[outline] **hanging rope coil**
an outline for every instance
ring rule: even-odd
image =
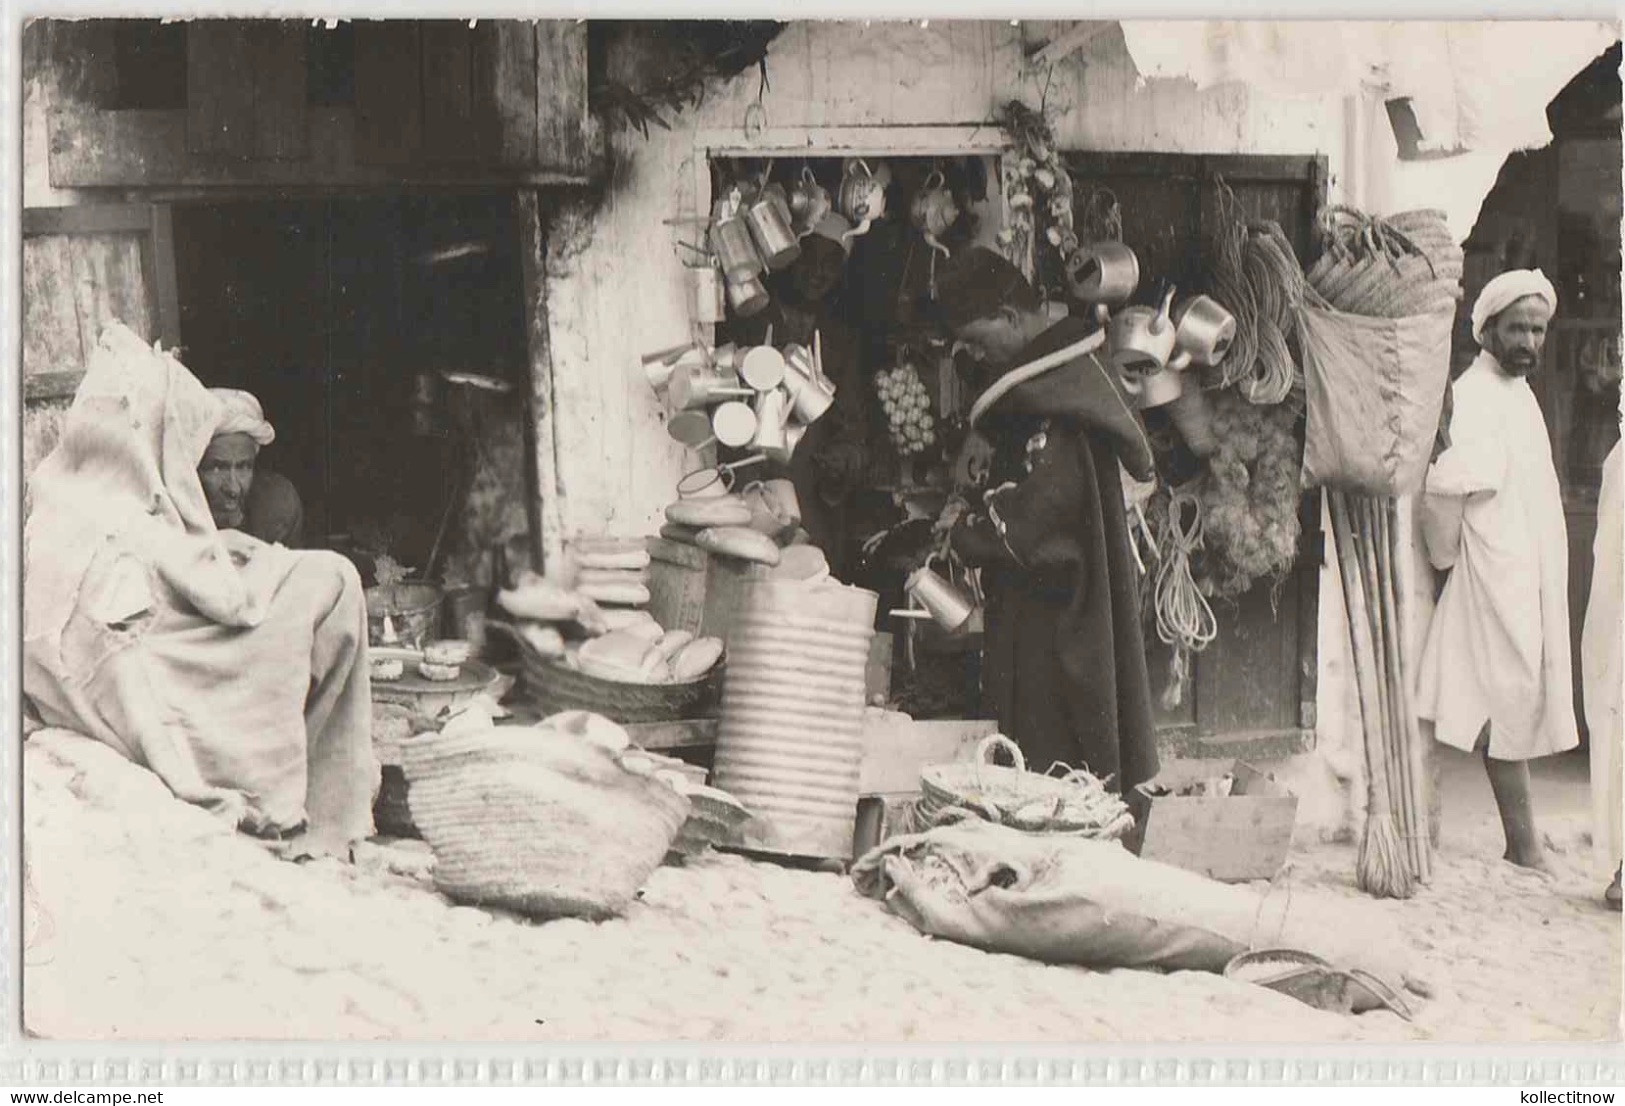
[[[1278,224],[1268,220],[1249,222],[1233,192],[1221,179],[1216,182],[1217,228],[1211,247],[1214,298],[1233,313],[1237,323],[1236,337],[1222,367],[1223,384],[1236,385],[1251,403],[1272,406],[1285,400],[1301,382],[1301,373],[1294,361],[1288,341],[1296,326],[1296,309],[1305,296],[1306,281],[1292,247]]]
[[[1174,649],[1170,665],[1170,681],[1164,701],[1171,708],[1180,704],[1189,675],[1189,655],[1204,650],[1217,634],[1217,621],[1211,606],[1196,584],[1190,566],[1192,556],[1202,545],[1204,528],[1201,502],[1192,489],[1188,486],[1171,490],[1161,542],[1163,552],[1156,576],[1154,606],[1158,639]]]

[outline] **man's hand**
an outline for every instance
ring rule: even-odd
[[[219,537],[236,567],[244,567],[266,544],[243,532],[231,529],[219,530]]]
[[[949,533],[970,509],[970,504],[962,497],[956,495],[949,498],[933,527],[933,536],[941,537]]]
[[[993,444],[986,438],[972,429],[967,435],[962,444],[954,466],[954,480],[957,487],[976,487],[985,483],[991,470],[994,453]]]

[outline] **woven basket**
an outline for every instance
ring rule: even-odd
[[[471,733],[422,735],[402,748],[412,820],[435,853],[435,883],[442,892],[461,902],[501,905],[533,916],[603,918],[624,912],[647,877],[660,865],[691,812],[689,800],[648,768],[650,762],[634,750],[617,751],[573,733],[543,725],[532,727],[499,727]],[[644,771],[634,771],[634,756],[643,760]]]
[[[968,811],[987,820],[1030,832],[1071,835],[1100,839],[1120,839],[1135,823],[1125,803],[1085,770],[1076,769],[1061,778],[1029,772],[1018,746],[1003,735],[995,734],[981,741],[971,761],[930,766],[921,771],[921,797],[915,815],[926,822],[950,820]],[[998,748],[1006,749],[1016,763],[1014,768],[989,764],[988,755]]]
[[[719,711],[723,664],[719,663],[701,679],[682,683],[640,684],[611,681],[583,673],[556,660],[543,656],[519,637],[521,660],[520,693],[545,717],[568,710],[587,710],[623,724],[697,719],[715,717]]]

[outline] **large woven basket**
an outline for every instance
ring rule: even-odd
[[[921,797],[914,812],[917,823],[929,824],[968,814],[1030,832],[1073,835],[1098,839],[1120,839],[1135,823],[1125,803],[1085,770],[1072,770],[1064,778],[1028,772],[1018,745],[997,733],[979,743],[973,760],[929,766],[921,772]],[[1014,768],[990,764],[987,758],[1000,747],[1011,755]]]
[[[533,916],[603,918],[624,912],[645,879],[660,865],[689,816],[691,803],[635,750],[619,750],[544,723],[535,727],[500,727],[478,732],[422,735],[402,747],[411,819],[434,852],[436,887],[462,903],[501,905]]]
[[[719,663],[701,679],[684,683],[638,684],[607,680],[575,670],[562,662],[543,656],[521,638],[517,638],[521,656],[520,693],[545,717],[568,710],[587,710],[623,724],[697,719],[715,717],[719,711],[723,665]]]

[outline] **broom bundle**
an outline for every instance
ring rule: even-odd
[[[1407,630],[1400,601],[1406,593],[1403,577],[1407,563],[1399,539],[1397,507],[1394,500],[1329,491],[1329,499],[1346,607],[1360,708],[1368,782],[1366,826],[1357,861],[1357,882],[1362,889],[1379,897],[1409,898],[1417,884],[1432,877],[1421,738],[1403,662]]]

